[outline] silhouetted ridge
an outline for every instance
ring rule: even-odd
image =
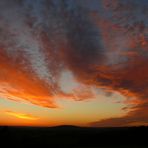
[[[37,146],[42,147],[63,148],[121,148],[134,148],[148,148],[147,136],[146,136],[148,132],[148,127],[144,126],[138,127],[134,127],[102,128],[98,128],[80,127],[68,125],[60,125],[62,126],[50,127],[0,127],[0,134],[1,144],[5,144],[6,145],[11,143],[14,146],[26,147],[30,146],[35,147]]]

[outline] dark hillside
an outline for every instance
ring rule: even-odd
[[[134,127],[112,128],[86,128],[71,126],[60,126],[58,127],[0,127],[0,134],[1,144],[22,147],[33,146],[45,147],[45,146],[53,148],[53,147],[58,148],[62,148],[66,147],[71,148],[115,148],[147,148],[148,146],[148,142],[147,138],[148,132],[148,127]]]

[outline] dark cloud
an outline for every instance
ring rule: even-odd
[[[105,119],[103,120],[90,123],[89,124],[90,126],[103,127],[113,127],[128,126],[135,126],[144,125],[148,125],[148,118],[147,113],[148,107],[147,103],[144,103],[144,104],[136,106],[133,110],[128,113],[128,115],[122,117],[118,117],[107,119]]]

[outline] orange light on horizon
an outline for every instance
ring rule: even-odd
[[[37,120],[40,119],[29,114],[18,113],[10,111],[5,111],[6,114],[7,112],[7,114],[21,119],[32,120]]]

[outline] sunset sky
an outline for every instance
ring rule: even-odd
[[[0,125],[39,126],[73,125],[84,126],[96,126],[100,127],[109,126],[123,126],[144,125],[148,125],[148,0],[12,0],[0,0]]]

